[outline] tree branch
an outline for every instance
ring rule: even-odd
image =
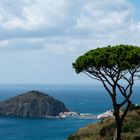
[[[96,79],[94,75],[94,77],[87,73],[83,71],[83,73],[90,77],[91,78],[96,80],[101,81],[101,80],[97,78]]]

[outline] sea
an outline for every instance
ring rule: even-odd
[[[102,113],[108,110],[112,109],[111,99],[107,93],[101,85],[0,85],[0,101],[4,100],[29,91],[34,90],[41,91],[51,96],[64,102],[67,107],[68,108],[72,111],[78,112],[81,113],[91,113],[95,115]],[[85,119],[76,118],[56,119],[41,119],[27,118],[5,117],[0,117],[0,140],[66,140],[69,135],[72,134],[82,127],[83,127],[91,123],[95,123],[99,120]],[[131,99],[133,103],[140,104],[140,85],[139,87],[138,85],[134,87],[133,95]]]

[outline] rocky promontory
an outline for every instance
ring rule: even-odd
[[[1,102],[0,103],[0,115],[7,116],[25,117],[26,117],[45,118],[51,116],[58,116],[60,112],[68,112],[68,110],[65,106],[61,101],[57,100],[50,96],[41,92],[37,91],[31,91],[26,93],[25,93]]]

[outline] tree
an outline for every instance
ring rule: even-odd
[[[82,56],[81,56],[73,63],[73,67],[77,73],[83,72],[91,78],[94,79],[101,81],[108,94],[110,95],[112,102],[114,110],[113,114],[115,118],[116,124],[116,140],[121,140],[121,134],[122,130],[123,122],[131,105],[131,101],[130,98],[133,92],[133,89],[134,81],[140,78],[138,74],[139,71],[140,73],[140,48],[136,46],[128,45],[118,45],[114,46],[109,46],[92,50],[89,51]],[[121,110],[124,106],[125,107],[123,112],[121,114]],[[122,98],[118,100],[118,95],[119,97],[121,96]]]

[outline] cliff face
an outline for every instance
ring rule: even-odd
[[[57,116],[60,112],[64,112],[68,111],[68,110],[62,102],[53,98],[48,95],[41,92],[35,91],[31,91],[20,95],[13,98],[11,98],[2,102],[0,102],[0,115],[12,116],[23,117],[37,117],[41,118],[49,116]]]

